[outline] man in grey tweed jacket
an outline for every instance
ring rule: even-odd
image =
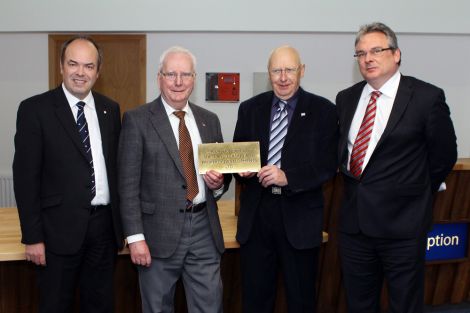
[[[198,192],[194,199],[188,199],[187,194],[188,187],[179,153],[179,133],[178,129],[180,121],[175,112],[184,110],[184,121],[190,134],[197,173],[197,144],[203,143],[223,142],[219,119],[216,115],[188,101],[194,86],[195,70],[195,57],[187,50],[180,47],[172,47],[163,53],[160,59],[158,78],[161,95],[155,100],[128,112],[124,115],[118,155],[119,181],[119,188],[121,199],[121,212],[124,231],[128,241],[132,262],[137,265],[142,299],[143,312],[173,312],[173,301],[176,281],[181,277],[184,283],[189,312],[222,312],[222,285],[220,277],[220,257],[224,250],[224,245],[216,201],[228,188],[232,176],[210,171],[203,175],[197,175]]]

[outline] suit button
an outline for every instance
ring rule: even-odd
[[[184,189],[187,189],[187,186],[185,185],[180,186]]]

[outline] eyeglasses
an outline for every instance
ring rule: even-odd
[[[300,66],[299,66],[295,68],[283,68],[285,69],[277,68],[271,69],[270,72],[272,76],[278,77],[282,75],[282,71],[283,72],[288,76],[292,76],[295,75],[300,68]]]
[[[178,73],[174,72],[161,72],[159,73],[169,81],[175,81],[179,75],[181,79],[181,80],[187,82],[194,78],[194,77],[196,74],[195,73],[187,72]]]
[[[356,51],[356,54],[355,52],[354,57],[358,59],[362,59],[365,58],[368,53],[372,56],[376,57],[380,55],[383,52],[389,50],[394,50],[394,48],[390,47],[385,48],[377,47],[372,49],[368,51],[370,52],[362,51]]]

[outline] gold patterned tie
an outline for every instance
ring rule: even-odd
[[[187,185],[187,200],[192,201],[199,191],[194,163],[194,158],[192,144],[190,135],[185,123],[184,117],[186,113],[183,111],[175,111],[174,114],[180,119],[179,126],[179,152],[183,167],[185,177]]]

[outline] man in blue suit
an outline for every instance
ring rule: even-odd
[[[256,313],[273,312],[276,290],[278,268],[282,269],[286,289],[288,312],[315,312],[315,289],[319,247],[322,241],[323,203],[322,185],[335,174],[337,166],[336,158],[337,146],[337,120],[335,106],[326,99],[303,90],[299,85],[305,69],[296,50],[288,46],[282,46],[272,51],[268,64],[269,75],[273,90],[256,96],[240,104],[234,138],[234,142],[249,141],[259,141],[262,169],[257,173],[239,173],[236,177],[244,186],[240,195],[240,209],[238,222],[237,239],[241,246],[242,295],[243,311]]]

